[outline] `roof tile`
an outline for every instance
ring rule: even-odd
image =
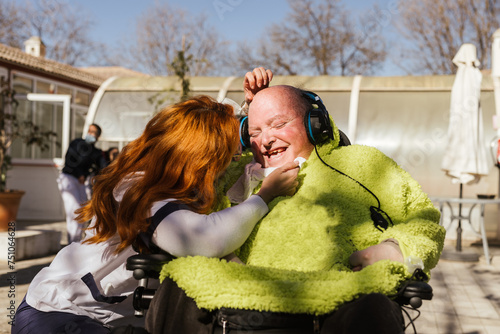
[[[0,60],[10,63],[47,73],[89,85],[92,85],[98,87],[103,83],[104,79],[101,77],[76,68],[72,66],[44,58],[33,56],[26,53],[19,49],[2,44],[0,44]]]

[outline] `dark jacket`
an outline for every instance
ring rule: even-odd
[[[97,174],[100,170],[106,166],[106,163],[103,152],[92,144],[87,143],[84,139],[79,138],[73,140],[70,144],[65,157],[65,165],[62,171],[63,173],[71,175],[78,178],[82,175],[86,177],[92,173]]]

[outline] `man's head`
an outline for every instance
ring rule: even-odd
[[[307,159],[314,148],[308,138],[304,124],[304,117],[306,113],[310,108],[310,104],[303,98],[300,90],[290,86],[273,86],[265,89],[257,93],[250,105],[248,117],[248,130],[250,137],[250,141],[255,160],[260,163],[263,167],[278,167],[288,162],[292,161],[299,156]]]
[[[88,132],[85,139],[88,143],[94,143],[98,140],[100,136],[102,131],[99,125],[95,124],[91,124],[89,127]]]

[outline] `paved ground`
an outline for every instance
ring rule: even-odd
[[[479,262],[464,262],[441,260],[436,268],[431,272],[432,276],[430,283],[433,289],[434,295],[433,300],[424,302],[421,308],[421,316],[416,321],[417,333],[475,334],[500,334],[500,248],[492,247],[493,259],[492,263],[489,267],[484,261],[484,257],[481,257]],[[472,248],[471,250],[482,254],[482,248]],[[409,328],[406,333],[413,333]]]
[[[500,247],[491,246],[490,250],[492,257],[492,263],[489,267],[481,256],[479,262],[466,262],[441,260],[438,265],[432,272],[431,284],[435,295],[431,301],[425,301],[421,309],[421,315],[415,322],[417,332],[421,334],[496,334],[500,333]],[[15,294],[15,306],[19,305],[31,280],[39,270],[50,263],[54,255],[36,259],[20,261],[15,264],[15,271],[10,270],[5,263],[0,263],[0,334],[10,333],[9,318],[9,302],[14,299],[8,294]],[[464,251],[476,252],[482,255],[482,247],[464,247]],[[55,223],[54,228],[63,229],[63,225]],[[405,333],[413,333],[411,325]],[[11,284],[11,278],[15,278],[15,284]],[[416,312],[410,311],[411,316],[415,316]]]

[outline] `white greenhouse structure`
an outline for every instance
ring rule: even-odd
[[[287,84],[316,92],[323,100],[329,112],[340,129],[347,134],[353,144],[367,145],[376,147],[392,158],[412,175],[422,186],[423,190],[433,197],[443,196],[458,197],[459,184],[452,184],[440,167],[446,144],[449,119],[451,89],[455,78],[451,75],[441,76],[353,77],[321,76],[275,76],[272,85]],[[176,77],[113,77],[104,82],[95,94],[90,104],[83,130],[84,134],[91,123],[98,123],[104,129],[98,145],[103,149],[115,146],[122,148],[141,133],[151,116],[164,105],[175,102],[179,96],[180,85]],[[463,185],[463,197],[476,198],[477,194],[499,194],[499,169],[495,167],[493,154],[496,150],[497,131],[494,126],[495,104],[493,79],[489,74],[484,74],[481,89],[481,104],[484,123],[484,145],[487,149],[490,168],[489,175],[473,185]],[[191,95],[206,94],[221,100],[226,97],[239,103],[243,102],[242,77],[190,77]],[[500,239],[500,205],[487,205],[485,213],[486,232],[489,238]],[[25,173],[32,173],[36,166],[30,166],[31,171],[16,168],[12,174],[11,186],[27,189],[37,186],[28,182]],[[64,219],[64,213],[59,205],[52,205],[53,211],[50,207],[37,218],[55,221]],[[29,206],[35,205],[32,200],[23,199],[18,219],[29,219],[22,213],[33,212]],[[60,197],[56,187],[38,192],[38,196],[45,198],[49,196],[56,202]],[[58,171],[55,167],[50,171],[45,171],[45,177],[57,178]],[[472,218],[479,215],[479,210],[474,210]],[[464,237],[469,236],[464,227]],[[454,227],[450,226],[450,236]],[[469,233],[472,239],[477,236]]]

